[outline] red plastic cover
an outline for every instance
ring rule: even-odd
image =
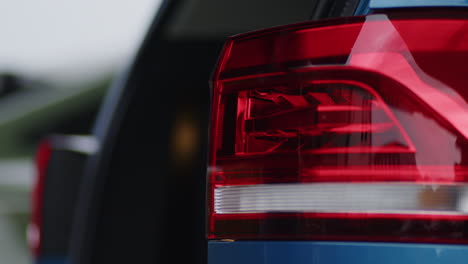
[[[468,22],[463,15],[446,14],[391,17],[380,15],[306,23],[270,29],[233,37],[227,41],[213,79],[213,107],[209,177],[209,239],[313,239],[389,241],[468,242]]]
[[[41,250],[42,228],[42,220],[43,200],[45,180],[46,175],[52,151],[52,146],[48,140],[42,140],[39,146],[35,157],[36,173],[34,180],[34,183],[31,195],[31,214],[27,232],[28,243],[34,256],[39,256]]]

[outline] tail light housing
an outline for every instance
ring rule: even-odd
[[[28,243],[33,255],[37,257],[40,255],[41,247],[42,234],[43,202],[43,196],[45,184],[45,178],[51,155],[52,151],[51,143],[47,140],[43,140],[39,145],[35,158],[36,173],[33,187],[31,195],[31,213],[30,220],[27,233]]]
[[[406,241],[468,243],[468,66],[468,24],[465,13],[443,13],[392,17],[384,14],[284,26],[232,37],[226,43],[212,81],[213,94],[208,194],[209,221],[208,235],[209,239],[278,239],[384,241]]]

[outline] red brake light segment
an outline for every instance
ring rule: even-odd
[[[52,148],[49,141],[45,140],[40,143],[35,159],[36,171],[36,175],[34,184],[31,196],[31,211],[30,222],[28,228],[28,242],[34,256],[38,256],[40,252],[41,244],[42,222],[43,196],[45,180],[47,169],[52,152]]]
[[[228,40],[213,79],[213,107],[209,187],[209,239],[321,239],[393,241],[468,242],[468,235],[464,234],[468,224],[468,83],[468,20],[455,16],[400,17],[393,19],[381,15],[307,23],[265,30],[234,37]]]
[[[379,96],[366,85],[358,82],[346,81],[310,81],[296,87],[286,86],[275,86],[262,89],[239,92],[237,105],[238,119],[237,127],[241,130],[235,144],[235,154],[264,153],[291,151],[306,151],[318,153],[361,152],[383,152],[392,150],[398,152],[412,152],[414,148],[404,131],[400,127],[393,115]],[[366,137],[361,137],[365,133]]]

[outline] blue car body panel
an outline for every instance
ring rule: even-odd
[[[370,0],[369,5],[370,9],[396,8],[401,7],[468,7],[468,0]]]
[[[291,264],[336,264],[341,263],[378,264],[388,264],[392,263],[405,264],[423,263],[428,264],[445,263],[449,264],[468,263],[468,246],[458,245],[423,244],[395,243],[324,242],[308,242],[304,241],[290,242],[273,241],[267,242],[260,241],[244,242],[222,242],[210,241],[208,247],[208,264],[215,264],[221,263],[226,264],[282,264],[286,263]]]
[[[384,9],[399,8],[424,7],[468,7],[468,0],[361,0],[356,10],[355,15],[365,15],[370,13],[374,10]]]
[[[355,12],[355,15],[359,16],[360,15],[365,15],[370,13],[370,9],[369,4],[370,0],[361,0],[358,5]]]
[[[42,257],[34,261],[35,264],[69,264],[69,262],[67,258],[65,257]]]

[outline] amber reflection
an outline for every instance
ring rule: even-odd
[[[185,165],[193,159],[198,147],[199,142],[200,132],[198,122],[189,111],[184,111],[184,112],[177,114],[173,128],[172,139],[171,138],[170,150],[172,154],[172,158],[174,162],[181,165]]]

